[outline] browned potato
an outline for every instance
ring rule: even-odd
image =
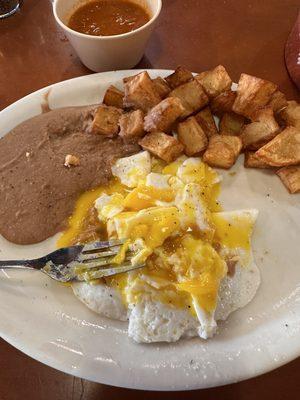
[[[161,99],[163,99],[170,93],[171,89],[167,83],[163,78],[159,77],[156,78],[152,80],[152,81],[158,94],[160,95]]]
[[[119,130],[119,120],[122,114],[122,110],[115,107],[105,106],[107,105],[101,105],[97,110],[91,125],[91,133],[98,134],[111,137],[117,135]]]
[[[218,132],[216,124],[210,109],[209,107],[205,107],[205,108],[198,112],[195,116],[196,120],[203,130],[207,137],[210,137],[215,134],[218,134]]]
[[[229,90],[224,92],[223,92],[219,95],[211,100],[210,106],[213,114],[214,114],[220,117],[225,113],[229,113],[232,112],[232,107],[237,96],[236,92]]]
[[[276,173],[280,178],[284,184],[291,194],[298,193],[300,192],[300,166],[292,166],[288,167],[284,167],[278,170]]]
[[[213,98],[217,96],[221,93],[230,89],[232,84],[232,80],[226,70],[221,64],[213,69],[208,71],[203,72],[196,76],[195,78],[203,87],[207,95],[211,98]]]
[[[208,147],[203,156],[203,161],[209,165],[213,167],[228,169],[235,163],[240,153],[242,146],[241,139],[237,136],[215,135],[209,139],[209,143]]]
[[[186,117],[190,115],[203,107],[208,104],[209,100],[202,87],[196,80],[194,80],[182,85],[171,91],[168,97],[176,97],[180,99],[182,104],[185,109],[185,111],[181,117]]]
[[[174,72],[170,75],[165,78],[169,86],[173,89],[192,80],[193,76],[191,72],[184,68],[180,66],[178,66]]]
[[[179,98],[173,97],[169,97],[163,100],[149,111],[145,118],[144,123],[144,127],[145,131],[151,132],[160,131],[167,132],[171,130],[172,126],[177,119],[185,112],[185,110]]]
[[[134,78],[138,76],[140,74],[135,74],[137,75],[127,76],[129,77],[124,77],[123,80],[124,85]]]
[[[252,152],[248,151],[250,152],[245,152],[244,165],[245,168],[274,168],[269,165],[265,163],[259,158],[256,156],[255,152]]]
[[[240,135],[242,128],[243,127],[245,122],[245,118],[242,116],[232,112],[230,113],[224,113],[220,121],[220,127],[219,125],[220,133],[221,134],[228,135],[232,135],[237,136],[235,135]]]
[[[288,103],[286,99],[286,96],[280,91],[278,90],[274,92],[268,104],[268,106],[271,106],[273,110],[274,114],[277,113],[288,105]]]
[[[121,91],[114,86],[112,84],[107,90],[105,94],[103,99],[103,103],[108,106],[113,106],[121,109],[122,107],[123,109],[123,104],[124,92]]]
[[[177,139],[162,132],[154,132],[146,134],[139,142],[140,146],[145,150],[147,150],[160,158],[168,163],[173,161],[184,151],[184,147]]]
[[[273,111],[271,107],[266,107],[261,109],[254,112],[252,118],[253,122],[249,124],[245,125],[240,136],[242,140],[244,149],[249,149],[256,150],[276,136],[280,129],[274,117]]]
[[[190,117],[182,122],[178,124],[178,137],[179,141],[183,144],[185,149],[184,151],[187,156],[191,156],[201,152],[205,150],[208,144],[208,140],[206,135],[201,127],[197,122],[196,117]]]
[[[125,139],[126,139],[130,140],[134,138],[141,137],[145,134],[143,125],[144,123],[144,113],[140,110],[136,110],[122,115],[119,121],[120,129],[119,135]]]
[[[142,72],[132,77],[128,77],[131,79],[124,79],[125,84],[124,87],[125,88],[124,105],[126,107],[132,107],[136,109],[141,109],[146,112],[157,104],[161,101],[161,99],[155,88],[155,86],[147,72]]]
[[[271,166],[283,167],[284,166],[296,165],[300,163],[300,130],[293,127],[288,127],[280,133],[272,140],[258,150],[256,154],[260,159],[266,163]]]
[[[242,73],[239,80],[237,91],[237,96],[234,103],[232,108],[234,112],[245,116],[251,118],[252,114],[258,109],[265,106],[271,99],[272,95],[276,91],[277,87],[274,83],[265,80],[249,75]]]
[[[289,101],[286,103],[288,103],[287,107],[283,109],[280,113],[280,116],[288,126],[293,126],[299,129],[300,129],[300,104],[299,104],[295,101]]]

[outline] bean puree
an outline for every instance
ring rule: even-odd
[[[124,144],[120,137],[112,138],[106,138],[100,135],[87,133],[87,129],[97,106],[86,107],[74,107],[58,109],[39,115],[20,124],[0,140],[0,232],[7,240],[19,244],[30,244],[42,241],[64,229],[68,216],[72,213],[76,199],[83,192],[108,182],[111,177],[111,163],[118,158],[133,154],[140,149],[136,144]],[[64,167],[65,158],[67,154],[75,155],[81,161],[78,166]]]

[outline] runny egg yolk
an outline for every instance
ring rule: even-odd
[[[170,202],[174,199],[175,195],[174,191],[170,188],[171,189],[158,189],[150,186],[140,185],[134,189],[126,196],[124,204],[127,209],[136,211],[155,206],[157,205],[157,201],[166,202]]]
[[[128,188],[114,180],[106,187],[101,187],[85,193],[78,200],[73,214],[69,220],[69,227],[58,240],[58,247],[63,247],[75,243],[83,229],[85,219],[97,198],[102,194],[111,195],[117,193],[123,195],[117,199],[124,210],[107,221],[108,236],[127,240],[126,245],[115,259],[115,263],[121,263],[130,244],[140,247],[146,266],[129,274],[121,274],[105,279],[106,284],[117,288],[121,293],[125,303],[138,302],[146,293],[152,299],[173,305],[178,308],[187,308],[194,314],[193,302],[194,298],[205,311],[211,312],[215,309],[220,281],[227,273],[226,263],[212,246],[216,242],[233,248],[238,247],[249,249],[249,232],[252,228],[244,225],[244,220],[230,229],[229,224],[216,213],[220,208],[217,197],[220,191],[216,173],[198,159],[187,159],[183,157],[168,165],[156,160],[152,161],[152,172],[168,175],[177,180],[178,187],[160,188],[146,185],[144,180],[140,181],[135,188]],[[211,228],[212,235],[197,235],[190,226],[184,231],[182,227],[184,207],[180,210],[174,203],[179,190],[183,189],[190,184],[200,185],[199,202],[208,218],[208,223]],[[100,234],[99,240],[104,239]],[[110,202],[105,207],[109,208]]]
[[[226,218],[223,213],[214,213],[210,216],[215,227],[215,240],[220,243],[229,248],[242,248],[246,250],[250,250],[250,238],[252,231],[254,222],[250,215],[235,215],[230,218]]]

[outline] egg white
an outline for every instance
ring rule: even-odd
[[[254,262],[250,243],[250,249],[240,248],[227,248],[224,244],[220,250],[222,257],[234,255],[238,261],[235,267],[235,272],[233,276],[226,275],[222,280],[219,289],[217,306],[214,312],[207,313],[198,303],[196,298],[192,298],[196,317],[186,310],[154,300],[148,292],[141,290],[142,294],[137,304],[130,300],[127,309],[122,300],[121,293],[115,289],[104,284],[76,283],[72,285],[74,295],[88,307],[102,316],[123,321],[128,320],[128,335],[137,342],[145,343],[158,342],[173,342],[178,340],[182,337],[189,337],[198,336],[204,339],[210,338],[216,333],[218,320],[224,320],[233,312],[249,303],[253,298],[260,283],[260,273]],[[180,216],[179,220],[181,227],[185,228],[195,222],[201,231],[211,230],[209,210],[201,196],[201,184],[200,177],[214,172],[197,158],[185,158],[179,161],[176,176],[162,173],[151,172],[151,157],[147,151],[118,160],[113,167],[113,175],[129,188],[140,187],[141,184],[160,190],[172,188],[176,193],[174,200],[168,203],[156,204],[156,207],[141,210],[135,213],[131,212],[123,213],[122,198],[104,194],[97,199],[95,205],[100,219],[106,221],[109,238],[127,238],[131,226],[137,226],[147,222],[151,226],[157,208],[165,217],[170,210],[173,214],[177,209]],[[214,213],[228,224],[242,226],[245,221],[250,222],[249,239],[258,213],[257,210],[235,210],[223,212]],[[134,264],[142,263],[155,249],[149,247],[143,239],[139,238],[130,244],[135,252]],[[156,285],[164,285],[163,279],[159,282],[149,282],[150,276],[140,276],[142,288],[146,285],[150,288],[159,289]],[[215,173],[215,184],[220,181],[219,176]],[[176,258],[176,253],[171,256]]]
[[[102,316],[123,321],[129,318],[128,327],[128,335],[137,342],[141,343],[164,342],[174,342],[182,338],[199,336],[203,338],[210,337],[211,329],[215,332],[215,325],[212,320],[208,331],[206,324],[201,324],[198,318],[193,317],[187,310],[181,310],[174,307],[157,301],[155,302],[146,298],[136,305],[131,305],[127,311],[123,303],[119,292],[102,284],[96,285],[92,285],[85,282],[72,284],[74,295],[88,307]],[[237,266],[236,271],[233,277],[227,276],[222,280],[219,291],[217,308],[215,312],[215,321],[227,319],[230,314],[238,309],[246,306],[253,298],[260,284],[260,275],[259,270],[253,261],[246,267]]]

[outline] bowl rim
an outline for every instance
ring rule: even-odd
[[[61,19],[58,15],[57,10],[57,6],[60,0],[54,0],[52,4],[54,17],[55,17],[56,21],[60,26],[62,28],[69,33],[80,38],[84,38],[93,40],[97,41],[108,40],[116,40],[129,37],[134,35],[140,32],[148,27],[156,21],[161,11],[162,7],[162,0],[156,0],[158,7],[154,15],[150,19],[147,23],[136,29],[132,31],[121,34],[104,36],[98,36],[86,34],[76,31],[68,27]]]

